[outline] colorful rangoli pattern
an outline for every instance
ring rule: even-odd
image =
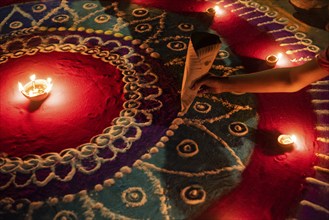
[[[42,155],[30,155],[26,157],[0,157],[0,164],[0,216],[10,219],[155,219],[168,218],[184,219],[206,208],[212,201],[232,189],[238,182],[253,149],[253,132],[257,126],[255,103],[252,95],[228,93],[216,96],[206,95],[197,98],[187,114],[182,117],[176,117],[179,110],[179,83],[182,75],[188,41],[192,31],[211,31],[208,26],[191,16],[171,13],[159,9],[149,8],[131,4],[125,5],[118,2],[74,1],[63,0],[40,3],[32,2],[7,6],[0,9],[0,38],[1,64],[26,56],[42,53],[61,52],[80,53],[102,61],[119,69],[122,74],[124,102],[120,115],[100,134],[91,138],[90,142],[77,147],[66,149],[59,153],[52,152]],[[306,56],[301,56],[293,61],[298,62],[310,59],[319,49],[297,29],[297,25],[287,25],[287,20],[277,17],[277,13],[252,1],[218,1],[261,29],[274,23],[279,27],[268,32],[274,35],[284,30],[285,34],[277,38],[283,47],[289,45],[297,45],[299,49],[289,50],[290,55],[303,51]],[[243,73],[244,69],[224,42],[212,67],[212,72],[224,76]],[[261,23],[257,19],[265,19]]]

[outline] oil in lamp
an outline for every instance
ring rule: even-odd
[[[49,94],[53,86],[51,78],[47,78],[47,80],[43,79],[36,79],[36,75],[34,74],[30,76],[30,79],[31,81],[24,85],[22,85],[19,81],[18,83],[19,91],[27,98],[32,101],[41,101],[45,99]]]

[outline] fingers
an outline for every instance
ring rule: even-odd
[[[203,77],[199,79],[194,83],[193,82],[192,86],[189,88],[193,90],[198,90],[198,94],[212,93],[213,94],[221,93],[222,91],[221,87],[223,86],[221,84],[223,80],[224,79],[228,77],[223,77],[211,75],[212,74],[208,74]]]
[[[211,93],[210,90],[210,88],[205,86],[201,86],[200,89],[199,89],[197,94],[201,95],[202,94],[206,94]]]
[[[216,94],[223,92],[223,79],[225,78],[221,77],[214,76],[210,77],[199,83],[202,84],[199,86],[203,87],[203,91],[202,89],[201,94],[207,93]]]
[[[198,89],[207,82],[209,78],[213,77],[212,75],[208,73],[209,74],[204,75],[204,76],[197,80],[193,83],[192,84],[190,88],[190,89],[194,90]]]

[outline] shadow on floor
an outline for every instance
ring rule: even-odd
[[[312,8],[308,10],[297,7],[293,5],[296,11],[293,15],[295,18],[308,25],[311,26],[328,31],[329,31],[329,9],[328,5],[321,8]]]

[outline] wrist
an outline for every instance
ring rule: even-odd
[[[230,82],[231,80],[229,76],[222,76],[224,77],[220,77],[218,81],[218,87],[219,93],[227,92],[231,92],[229,88]]]

